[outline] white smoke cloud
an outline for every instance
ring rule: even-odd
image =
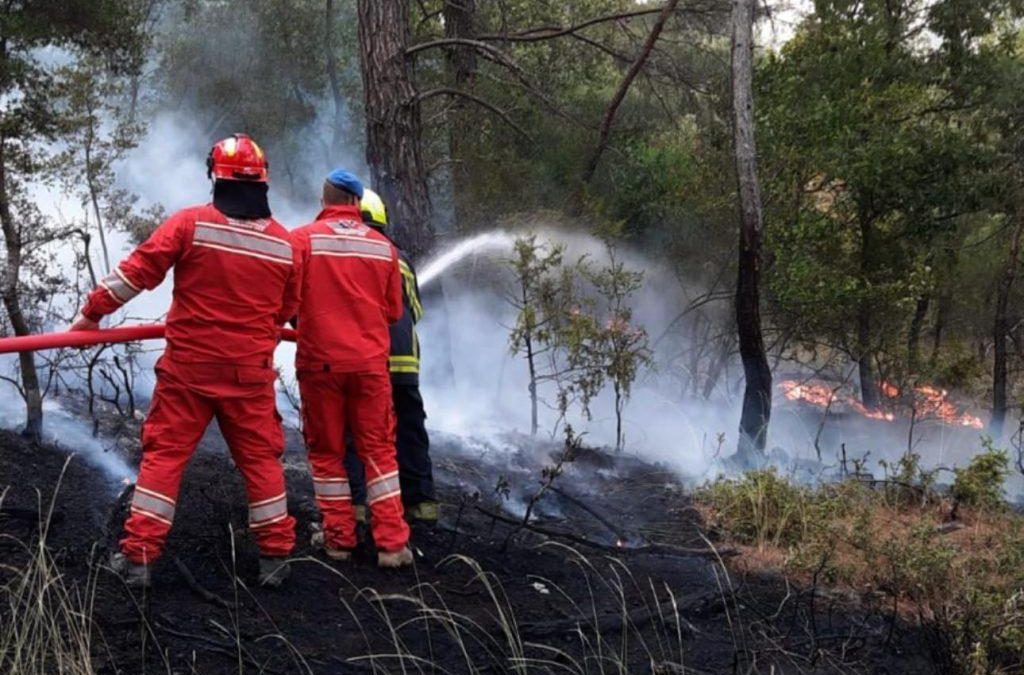
[[[507,431],[530,432],[529,381],[525,359],[510,354],[508,336],[516,315],[495,286],[517,233],[497,230],[454,243],[422,267],[430,272],[426,286],[444,277],[450,329],[445,332],[439,307],[425,306],[426,316],[419,326],[423,363],[421,382],[431,429],[476,440],[489,447],[502,447]],[[707,400],[683,393],[671,370],[674,356],[689,334],[686,319],[671,326],[686,298],[695,296],[697,284],[688,289],[659,263],[625,247],[615,253],[628,267],[645,272],[645,284],[634,299],[634,316],[653,338],[667,332],[675,338],[654,344],[655,369],[640,374],[625,412],[626,450],[664,464],[691,478],[708,477],[727,469],[720,461],[737,447],[742,385],[737,359],[733,357],[731,381]],[[821,427],[821,413],[776,395],[768,442],[773,459],[783,470],[808,481],[836,476],[844,447],[849,469],[855,460],[867,457],[866,469],[881,475],[879,461],[896,462],[910,447],[928,468],[962,466],[981,448],[980,432],[933,421],[918,421],[912,427],[906,419],[886,422],[833,412]],[[585,432],[587,444],[614,446],[615,422],[612,394],[606,390],[591,403],[593,418],[585,421],[577,413],[567,419],[578,432]],[[598,264],[608,262],[603,242],[578,232],[533,228],[540,240],[565,244],[567,261],[584,254]],[[541,385],[540,395],[550,404],[541,408],[541,433],[546,438],[557,437],[558,413],[550,405],[555,400],[555,387]],[[443,338],[450,334],[454,384],[448,384]],[[1012,495],[1024,490],[1020,475],[1011,476],[1007,486]],[[723,327],[727,330],[731,305],[723,301]],[[940,473],[940,480],[949,480],[952,474]],[[467,276],[467,266],[476,270]]]
[[[113,483],[119,484],[123,481],[134,481],[135,473],[113,448],[113,442],[106,439],[93,437],[88,427],[81,419],[70,413],[56,400],[49,398],[44,401],[44,418],[45,422],[44,439],[48,442],[63,448],[104,472]],[[11,386],[0,387],[0,428],[16,428],[24,422],[25,410],[24,402]]]

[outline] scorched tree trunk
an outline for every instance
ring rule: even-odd
[[[1016,277],[1019,263],[1021,239],[1024,232],[1024,214],[1018,210],[1014,217],[1016,221],[1011,240],[1004,271],[997,292],[993,331],[994,348],[993,371],[993,403],[989,429],[991,436],[998,440],[1002,436],[1008,405],[1007,343],[1010,326],[1008,315],[1009,299]]]
[[[760,316],[759,289],[762,258],[762,237],[763,221],[760,189],[758,180],[754,122],[752,81],[754,0],[734,0],[732,11],[733,34],[732,45],[732,76],[735,158],[737,177],[740,221],[739,258],[735,305],[739,348],[745,376],[745,388],[740,424],[739,455],[750,460],[758,459],[763,455],[771,413],[772,377],[765,349]]]

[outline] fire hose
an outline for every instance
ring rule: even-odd
[[[8,353],[37,351],[62,348],[78,348],[101,344],[108,344],[164,338],[165,328],[164,324],[150,324],[86,331],[70,331],[0,338],[0,354]],[[296,330],[281,328],[281,339],[289,341],[296,341]]]

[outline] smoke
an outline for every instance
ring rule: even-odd
[[[490,448],[506,447],[508,432],[530,432],[529,378],[525,359],[510,354],[509,333],[517,317],[501,291],[511,279],[505,263],[518,232],[496,229],[455,243],[424,265],[420,285],[428,286],[443,277],[449,327],[444,329],[444,312],[428,305],[419,328],[423,366],[421,381],[430,428]],[[682,280],[658,262],[625,247],[616,251],[616,258],[632,269],[644,272],[645,284],[633,299],[634,318],[651,335],[655,367],[639,375],[625,412],[626,450],[650,461],[660,462],[690,479],[703,479],[732,470],[722,460],[737,447],[743,373],[735,356],[729,357],[724,377],[708,398],[694,394],[681,383],[689,376],[685,355],[700,346],[691,315],[679,316],[680,309],[707,289],[698,280]],[[865,471],[882,472],[879,460],[893,463],[909,451],[919,454],[926,468],[962,466],[982,447],[980,432],[935,421],[879,421],[834,411],[828,415],[777,395],[768,440],[770,460],[783,471],[802,480],[824,480],[838,475],[844,456],[849,470],[862,459]],[[558,440],[562,423],[569,422],[592,445],[614,446],[615,421],[613,395],[606,390],[591,403],[592,419],[585,419],[576,412],[563,421],[555,407],[555,386],[540,384],[540,396],[548,403],[540,407],[542,441]],[[597,265],[609,262],[605,243],[587,234],[526,224],[520,232],[534,231],[540,240],[565,245],[567,261],[584,255]],[[731,329],[731,305],[727,299],[709,307],[710,319],[726,331]],[[1022,491],[1020,476],[1013,476],[1007,486],[1012,494]],[[446,335],[451,342],[450,350],[441,348]],[[453,383],[445,376],[453,368]]]
[[[87,463],[103,471],[113,484],[119,485],[126,481],[134,481],[136,474],[113,448],[113,442],[93,437],[87,425],[78,417],[70,413],[56,400],[49,398],[44,401],[44,417],[45,421],[44,440],[82,458]],[[0,427],[13,428],[23,422],[25,413],[24,403],[11,387],[2,387],[0,391]]]
[[[528,432],[530,421],[528,378],[525,362],[509,352],[509,327],[515,323],[515,310],[502,298],[501,287],[509,278],[501,259],[509,257],[518,232],[498,229],[455,242],[421,266],[420,283],[426,288],[443,279],[449,326],[441,325],[446,313],[430,305],[419,328],[423,358],[422,382],[431,429],[495,448],[508,448],[507,432]],[[729,360],[722,382],[707,399],[682,390],[686,367],[680,357],[699,346],[689,316],[680,321],[677,312],[705,289],[697,279],[683,282],[663,265],[635,251],[621,248],[616,254],[628,267],[645,272],[645,285],[634,299],[634,315],[653,338],[655,368],[640,375],[625,412],[626,450],[667,465],[688,477],[707,477],[722,469],[719,460],[736,448],[741,376],[734,357]],[[911,446],[931,466],[962,464],[979,448],[979,434],[934,423],[918,423],[912,438],[906,424],[832,417],[822,425],[820,416],[778,398],[768,441],[776,463],[809,479],[835,469],[844,447],[849,461],[866,456],[872,469],[879,459],[895,460]],[[118,184],[139,196],[139,206],[161,205],[169,211],[210,199],[204,160],[210,142],[187,116],[162,114],[151,122],[145,141],[117,167]],[[555,388],[542,386],[541,429],[545,439],[558,439],[561,424],[568,422],[593,445],[614,445],[615,417],[612,396],[606,391],[593,400],[591,420],[574,414],[564,421],[554,408]],[[118,479],[131,472],[65,410],[51,400],[47,410],[46,435],[62,438]],[[566,245],[566,260],[586,256],[597,264],[607,263],[607,249],[601,240],[575,231],[524,223],[520,232],[535,231],[541,239]],[[160,320],[169,308],[173,272],[161,286],[136,298],[121,312],[134,323]],[[45,214],[68,222],[84,216],[79,201],[48,186],[33,186],[33,195]],[[291,227],[313,218],[316,203],[296,203],[275,187],[270,201],[277,217]],[[142,360],[136,395],[147,401],[155,383],[150,371],[163,343],[153,343]],[[294,344],[283,343],[274,356],[285,382],[294,382]],[[21,405],[8,385],[3,385],[5,427],[19,424]],[[108,232],[112,261],[122,258],[133,246],[124,232]],[[708,306],[712,319],[728,329],[728,301]],[[298,426],[298,414],[284,396],[279,403],[287,423]],[[58,264],[70,267],[74,254],[60,250]],[[64,298],[64,314],[73,312],[72,298]],[[454,383],[447,384],[449,368],[454,370]],[[98,250],[94,262],[100,270]]]
[[[431,428],[500,446],[499,437],[511,430],[528,433],[530,428],[529,378],[525,360],[510,353],[509,332],[516,320],[516,310],[505,301],[501,290],[510,280],[502,262],[514,246],[516,232],[497,229],[457,242],[425,265],[420,280],[425,287],[446,274],[445,295],[451,340],[451,364],[438,342],[445,334],[444,313],[429,306],[419,328],[423,363],[422,384]],[[675,343],[662,340],[655,352],[656,371],[643,374],[634,387],[624,422],[628,449],[646,458],[665,463],[687,475],[700,475],[708,470],[711,450],[708,437],[722,433],[728,438],[735,427],[735,406],[727,404],[698,409],[683,403],[670,374],[658,375],[673,362]],[[630,250],[616,251],[616,257],[631,268],[645,271],[645,285],[634,299],[634,317],[654,337],[666,332],[673,318],[666,309],[683,306],[684,290],[666,268]],[[605,390],[592,403],[590,420],[575,412],[564,421],[555,406],[556,386],[541,384],[541,432],[547,438],[557,438],[564,422],[568,422],[593,445],[614,445],[616,420],[612,393]],[[540,241],[563,244],[568,261],[584,256],[596,264],[609,263],[606,245],[597,238],[577,232],[530,227]],[[440,386],[449,367],[454,370],[454,384]],[[464,269],[471,260],[475,270],[467,275]]]

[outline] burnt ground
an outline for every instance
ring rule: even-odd
[[[84,588],[95,579],[93,665],[97,673],[798,673],[933,673],[925,633],[841,596],[789,585],[784,579],[726,573],[729,550],[715,551],[677,478],[662,468],[595,450],[582,451],[533,508],[538,532],[514,527],[558,445],[538,447],[524,439],[506,438],[495,446],[435,434],[434,453],[443,511],[437,529],[414,531],[415,570],[377,571],[368,547],[350,564],[327,563],[306,545],[316,515],[300,442],[290,436],[286,457],[291,511],[299,521],[299,545],[291,579],[282,591],[254,588],[258,552],[245,531],[244,490],[215,428],[210,431],[186,472],[177,518],[166,553],[155,568],[155,586],[144,596],[133,596],[104,566],[107,549],[115,539],[130,491],[77,458],[67,466],[46,540],[68,584]],[[9,485],[0,514],[0,575],[6,583],[27,558],[22,544],[39,538],[35,517],[41,497],[45,508],[67,457],[58,447],[29,445],[11,432],[0,432],[0,487]],[[7,600],[0,602],[0,623],[11,618]],[[127,441],[129,456],[138,446]]]

